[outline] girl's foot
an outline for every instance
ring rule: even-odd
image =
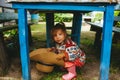
[[[67,73],[69,74],[66,74],[62,76],[62,80],[76,80],[76,74],[71,73]]]

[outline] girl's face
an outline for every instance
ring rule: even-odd
[[[60,44],[61,43],[65,40],[66,36],[66,34],[60,29],[58,30],[56,30],[53,36],[53,38],[55,42]]]

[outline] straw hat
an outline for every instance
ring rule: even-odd
[[[55,52],[51,52],[46,49],[48,48],[39,48],[41,49],[37,49],[31,52],[30,54],[30,58],[31,60],[36,62],[36,67],[39,71],[44,72],[52,72],[53,68],[54,70],[54,65],[63,66],[64,66],[64,62],[63,59],[59,60],[56,58],[60,55],[53,53]]]

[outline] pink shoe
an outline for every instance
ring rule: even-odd
[[[76,79],[76,75],[72,74],[73,73],[69,73],[67,74],[66,74],[62,76],[62,80],[69,80]]]
[[[70,66],[72,67],[67,68],[68,72],[69,73],[62,76],[62,80],[71,80],[75,78],[76,78],[76,73],[75,66]]]

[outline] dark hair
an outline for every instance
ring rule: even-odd
[[[57,23],[53,28],[52,27],[51,34],[53,39],[54,33],[55,31],[60,30],[62,30],[67,36],[66,27],[65,29],[65,24],[62,22]]]

